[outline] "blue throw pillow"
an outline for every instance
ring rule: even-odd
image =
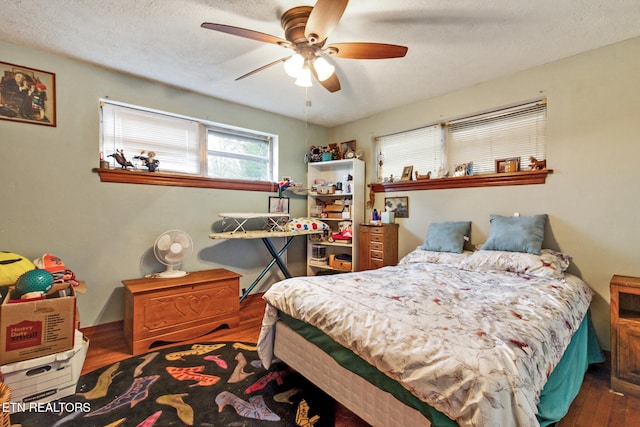
[[[544,230],[547,219],[547,214],[524,216],[508,216],[490,215],[491,229],[490,235],[487,241],[482,247],[483,250],[492,250],[518,252],[528,253],[540,255],[544,236]]]
[[[464,244],[465,238],[469,236],[471,228],[471,222],[443,222],[439,223],[432,223],[429,228],[421,249],[429,251],[443,252],[462,253]]]

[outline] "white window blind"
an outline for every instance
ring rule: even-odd
[[[442,129],[439,124],[381,137],[378,140],[378,151],[381,155],[383,164],[380,177],[389,178],[392,174],[394,178],[401,176],[405,166],[413,166],[413,171],[423,175],[430,171],[434,176],[442,165]]]
[[[188,174],[201,174],[199,125],[197,121],[173,116],[157,112],[150,111],[109,103],[101,102],[102,116],[102,134],[101,151],[105,157],[122,149],[126,158],[136,164],[134,157],[142,154],[146,156],[150,152],[155,152],[155,158],[159,160],[159,172],[176,172]]]
[[[533,156],[539,159],[546,159],[546,129],[547,123],[546,100],[536,102],[450,122],[446,124],[446,131],[445,140],[447,168],[452,172],[456,165],[473,162],[473,174],[495,173],[495,161],[499,159],[512,158],[520,158],[520,169],[526,169],[529,162],[529,157]]]

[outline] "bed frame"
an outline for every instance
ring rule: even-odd
[[[275,336],[274,355],[368,423],[377,427],[418,426],[428,427],[432,424],[420,412],[402,403],[390,394],[381,390],[361,377],[342,367],[330,356],[315,345],[309,342],[282,322],[277,322]]]

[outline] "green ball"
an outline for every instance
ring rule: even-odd
[[[19,277],[16,283],[16,288],[21,295],[32,292],[48,292],[52,287],[54,283],[54,279],[52,274],[45,270],[39,269],[35,269],[26,272]]]

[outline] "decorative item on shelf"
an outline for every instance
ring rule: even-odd
[[[310,149],[309,158],[309,162],[318,162],[322,161],[322,149],[321,147],[311,146]]]
[[[518,172],[520,169],[520,158],[514,157],[515,158],[499,159],[495,161],[496,165],[495,170],[496,173],[501,173]]]
[[[356,157],[356,140],[351,140],[353,141],[348,141],[340,143],[340,148],[341,158],[346,159],[351,159]]]
[[[103,152],[100,152],[99,157],[99,167],[103,169],[108,169],[109,167],[109,162],[104,159]]]
[[[333,158],[332,152],[328,149],[330,148],[325,147],[323,152],[322,155],[322,161],[331,161]]]
[[[473,168],[473,162],[468,162],[470,163],[464,163],[456,165],[455,167],[453,176],[456,177],[468,176],[472,174],[471,173]]]
[[[378,182],[381,182],[383,179],[382,173],[382,169],[384,161],[384,156],[381,151],[378,155],[377,157],[378,173]]]
[[[290,187],[291,183],[291,181],[287,179],[287,180],[280,181],[278,185],[278,197],[281,198],[283,197],[283,191]]]
[[[112,154],[108,155],[108,157],[114,157],[117,163],[121,165],[121,169],[127,169],[130,167],[134,167],[134,166],[131,162],[127,160],[122,149],[118,150],[116,148],[116,152]]]
[[[332,153],[331,154],[331,160],[339,160],[342,158],[341,154],[340,149],[336,143],[330,143],[328,147],[328,152]]]
[[[149,172],[154,172],[158,169],[159,165],[159,160],[155,159],[156,152],[150,151],[147,156],[144,156],[145,151],[143,150],[138,156],[134,156],[134,158],[142,161],[143,166],[147,167]]]
[[[403,170],[400,181],[405,181],[412,180],[412,178],[413,166],[405,166],[403,169]]]
[[[533,155],[529,159],[530,163],[529,166],[530,170],[541,170],[546,169],[546,159],[541,160],[537,160]]]
[[[430,179],[431,175],[431,171],[430,170],[427,174],[421,175],[417,172],[419,171],[415,171],[415,176],[416,180],[421,180]]]

